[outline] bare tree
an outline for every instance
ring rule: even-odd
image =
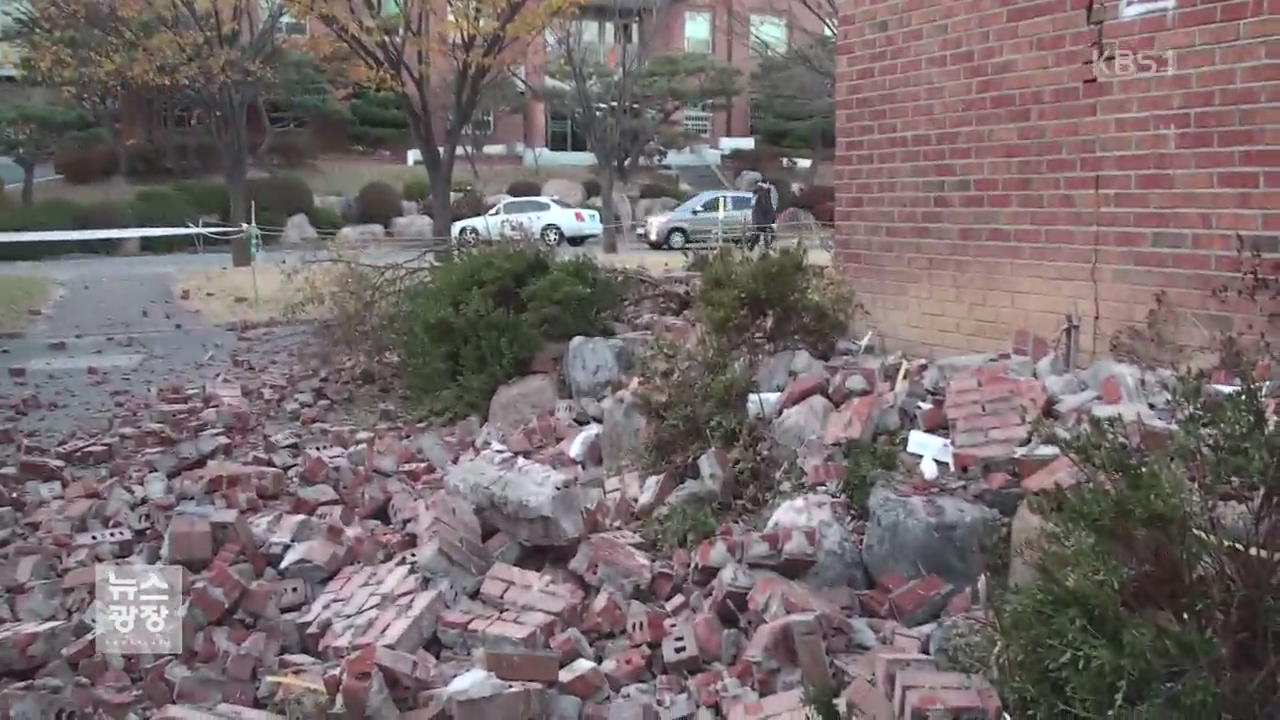
[[[458,150],[466,141],[467,129],[487,87],[521,57],[530,38],[539,38],[550,20],[576,4],[574,0],[307,0],[288,0],[291,9],[318,20],[372,72],[387,82],[401,95],[409,116],[411,133],[417,144],[429,177],[433,218],[437,227],[448,227],[450,220],[450,192]]]
[[[545,93],[552,104],[571,115],[595,158],[601,184],[602,221],[605,227],[604,251],[617,252],[617,230],[614,186],[642,156],[662,153],[661,139],[668,145],[679,145],[688,137],[671,127],[674,118],[686,109],[714,110],[738,92],[738,71],[704,54],[655,54],[649,24],[657,24],[669,4],[664,0],[614,0],[591,14],[561,19],[549,28],[550,52]],[[612,28],[616,34],[613,38],[591,38],[593,28]]]

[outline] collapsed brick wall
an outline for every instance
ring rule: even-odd
[[[1144,324],[1162,290],[1170,313],[1160,330],[1182,346],[1212,347],[1226,332],[1264,333],[1276,302],[1266,290],[1253,301],[1236,296],[1255,250],[1263,254],[1263,274],[1273,277],[1280,246],[1280,0],[955,0],[927,4],[916,0],[864,0],[842,3],[837,56],[837,233],[835,263],[853,283],[876,328],[892,344],[922,351],[1007,349],[1012,326],[1052,336],[1070,312],[1080,320],[1083,350],[1105,352],[1115,332]]]

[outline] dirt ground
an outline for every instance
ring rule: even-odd
[[[312,283],[323,283],[335,273],[333,266],[273,263],[263,263],[250,267],[236,268],[228,267],[196,271],[179,277],[173,284],[173,293],[182,307],[198,313],[209,323],[218,324],[241,321],[254,322],[284,319],[312,319],[323,314],[323,309],[303,304],[313,294],[309,292]]]
[[[36,276],[14,275],[0,275],[0,332],[6,333],[20,331],[31,318],[31,311],[38,309],[48,300],[52,285],[48,279]]]

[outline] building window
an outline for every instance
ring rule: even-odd
[[[1122,0],[1121,7],[1121,17],[1127,18],[1154,12],[1170,10],[1174,9],[1177,0]]]
[[[785,52],[787,48],[787,23],[785,19],[772,15],[751,14],[749,20],[750,46],[752,53],[756,55]]]
[[[707,138],[711,137],[712,125],[712,113],[706,111],[700,107],[685,108],[682,112],[684,130],[689,133],[700,137]]]
[[[684,37],[685,51],[710,54],[713,50],[713,28],[712,15],[711,11],[691,10],[684,13]]]
[[[554,151],[572,151],[583,152],[588,150],[586,141],[573,119],[572,114],[552,110],[548,112],[547,131],[547,149]]]
[[[309,24],[304,20],[298,19],[286,11],[282,15],[279,21],[279,30],[281,35],[285,37],[307,37],[309,34]]]

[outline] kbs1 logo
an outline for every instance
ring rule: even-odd
[[[1103,46],[1094,49],[1093,62],[1095,73],[1099,78],[1124,78],[1170,74],[1176,73],[1176,63],[1172,52],[1150,51],[1134,51],[1113,46]]]

